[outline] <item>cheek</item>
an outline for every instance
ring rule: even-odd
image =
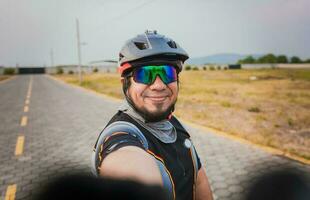
[[[169,88],[172,93],[172,96],[170,96],[174,99],[177,98],[179,90],[178,86],[176,82],[169,84]]]
[[[127,90],[129,96],[131,97],[134,102],[138,102],[143,101],[142,95],[145,88],[146,87],[140,87],[136,85],[133,87],[131,86],[128,90],[128,92]]]

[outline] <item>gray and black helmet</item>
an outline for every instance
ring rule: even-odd
[[[137,36],[127,41],[120,51],[119,56],[119,72],[123,75],[124,72],[131,68],[131,69],[140,64],[146,63],[157,63],[162,61],[164,63],[170,62],[174,62],[177,67],[179,72],[182,70],[182,65],[189,57],[185,50],[182,49],[176,42],[169,38],[159,34],[155,31],[147,31],[143,34],[137,35]]]

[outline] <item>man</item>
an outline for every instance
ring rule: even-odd
[[[127,41],[119,54],[119,70],[126,100],[101,133],[96,143],[93,156],[93,172],[98,175],[120,179],[128,179],[138,181],[147,184],[157,184],[162,185],[169,195],[169,199],[186,200],[192,199],[199,200],[206,200],[213,199],[207,177],[187,131],[172,114],[178,96],[179,86],[178,74],[182,71],[183,63],[188,57],[187,53],[174,41],[156,32],[148,31]]]

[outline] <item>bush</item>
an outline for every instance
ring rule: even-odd
[[[94,68],[93,71],[95,73],[99,72],[98,71],[98,68]]]
[[[191,66],[190,65],[186,65],[185,68],[185,70],[188,70],[186,71],[191,70]]]
[[[194,71],[198,71],[200,69],[196,66],[194,67],[193,68]]]
[[[63,74],[64,72],[62,68],[61,67],[57,67],[56,72],[56,74]]]
[[[13,68],[5,68],[3,73],[6,75],[11,75],[15,74],[15,69]]]
[[[261,111],[260,110],[258,107],[252,107],[248,109],[249,112],[253,112],[257,113]]]
[[[69,74],[73,74],[75,73],[71,70],[67,73]]]
[[[203,70],[206,70],[208,68],[205,66],[203,66]]]
[[[223,107],[230,108],[232,106],[230,102],[229,102],[223,101],[225,102],[221,102],[221,104]]]
[[[217,70],[221,70],[221,66],[217,66]]]
[[[209,70],[213,71],[214,69],[215,71],[215,67],[211,65],[209,68]]]
[[[226,66],[225,65],[224,70],[227,70],[229,68]]]
[[[292,127],[294,125],[293,120],[294,119],[289,118],[288,121],[288,125]]]

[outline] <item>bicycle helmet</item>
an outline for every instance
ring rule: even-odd
[[[127,72],[133,69],[138,66],[145,64],[172,64],[177,67],[178,72],[182,71],[182,66],[185,60],[187,60],[189,57],[185,50],[182,49],[176,42],[169,38],[159,34],[155,31],[146,31],[146,32],[126,41],[119,54],[119,67],[118,69],[122,77]]]

